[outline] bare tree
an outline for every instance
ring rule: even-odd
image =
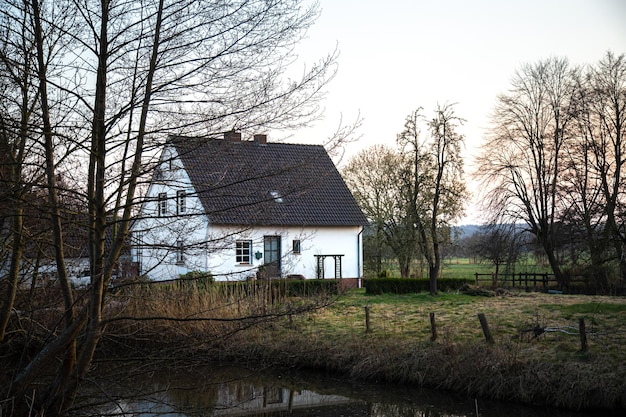
[[[626,187],[624,176],[624,165],[626,161],[626,59],[624,55],[616,56],[609,52],[598,64],[590,69],[583,87],[583,95],[587,98],[582,106],[582,110],[577,116],[582,126],[581,133],[585,139],[586,150],[592,160],[593,176],[601,183],[593,188],[601,191],[608,240],[614,249],[622,279],[626,279],[626,232],[624,219]]]
[[[71,0],[50,2],[38,0],[19,2],[4,0],[0,4],[2,24],[32,56],[19,72],[14,62],[5,59],[2,64],[16,73],[37,74],[25,94],[26,101],[41,118],[37,122],[24,125],[27,137],[35,138],[42,163],[38,167],[40,176],[46,178],[52,241],[55,249],[56,269],[64,301],[64,325],[50,335],[29,362],[19,369],[8,387],[7,396],[17,404],[16,413],[60,414],[70,406],[79,382],[87,373],[104,329],[107,286],[125,242],[135,207],[140,201],[137,191],[151,166],[157,148],[163,143],[169,133],[181,134],[222,132],[230,129],[292,127],[301,126],[317,118],[324,85],[333,77],[336,57],[333,53],[303,72],[299,79],[291,80],[284,75],[294,59],[294,47],[318,15],[317,4],[303,9],[300,0],[256,1],[171,1],[161,0],[132,2],[111,0],[76,2]],[[74,174],[82,188],[72,190],[86,207],[91,282],[86,302],[73,299],[65,266],[62,216],[58,178],[59,170]],[[53,363],[58,355],[62,358],[55,378],[31,400],[27,400],[28,394],[43,368]],[[105,236],[110,236],[111,246],[105,249]],[[4,307],[2,321],[8,316]]]
[[[566,59],[552,58],[533,65],[525,65],[515,74],[510,91],[498,97],[493,120],[493,128],[478,160],[478,175],[486,192],[485,209],[493,215],[494,223],[524,221],[531,233],[537,237],[559,282],[564,284],[564,275],[555,253],[555,226],[561,219],[564,209],[559,193],[564,169],[563,152],[571,136],[571,126],[573,117],[572,104],[575,88],[573,80],[576,69],[572,69]]]
[[[436,283],[442,263],[442,244],[450,239],[451,223],[461,215],[466,197],[465,185],[463,181],[463,161],[461,157],[463,138],[456,130],[463,120],[456,116],[452,105],[437,106],[433,120],[425,121],[421,107],[407,117],[404,130],[397,138],[398,151],[377,145],[365,150],[352,159],[344,171],[347,182],[365,213],[376,227],[376,235],[379,242],[384,239],[385,244],[392,249],[399,263],[401,276],[410,277],[412,260],[424,257],[428,264],[432,295],[437,293]],[[422,135],[421,125],[426,125],[427,133]]]
[[[481,231],[476,235],[476,239],[472,243],[472,249],[480,257],[495,266],[495,273],[493,279],[493,286],[497,284],[501,271],[501,267],[505,266],[505,273],[514,273],[514,268],[515,264],[519,259],[523,246],[523,242],[522,233],[518,230],[516,224],[497,224],[484,226]]]
[[[30,27],[30,22],[21,2],[7,2],[0,17],[0,77],[0,149],[1,157],[0,180],[1,198],[3,202],[2,216],[3,224],[6,218],[6,232],[3,237],[7,239],[8,274],[3,281],[4,288],[0,318],[0,343],[4,340],[9,317],[14,304],[20,273],[23,268],[23,257],[26,232],[24,223],[25,209],[28,204],[32,205],[32,200],[27,204],[27,198],[32,189],[44,176],[38,170],[38,162],[37,153],[34,149],[39,136],[32,133],[32,127],[41,121],[38,103],[39,98],[36,73],[34,69],[36,54],[34,41]]]
[[[378,275],[382,270],[382,258],[386,247],[390,247],[399,263],[402,276],[409,276],[411,260],[415,257],[415,241],[412,236],[406,236],[404,232],[407,228],[402,225],[407,213],[398,205],[401,200],[399,193],[397,174],[402,163],[399,154],[394,150],[383,145],[375,145],[361,151],[348,162],[342,173],[348,186],[352,191],[355,198],[370,221],[373,229],[372,237],[374,248],[375,268]]]
[[[441,244],[449,238],[450,226],[462,213],[467,195],[463,175],[463,161],[461,153],[464,138],[457,131],[463,120],[454,114],[454,105],[437,106],[434,117],[427,122],[427,137],[423,138],[418,125],[422,119],[421,108],[407,117],[404,131],[398,135],[398,143],[407,161],[403,185],[407,208],[412,220],[409,226],[415,228],[421,253],[428,263],[431,295],[437,294],[437,281],[441,267]]]
[[[576,78],[577,88],[575,99],[575,118],[572,127],[572,139],[563,152],[564,172],[560,183],[561,193],[565,210],[562,216],[564,225],[569,229],[570,267],[573,272],[581,273],[580,267],[577,263],[581,256],[577,254],[586,254],[583,267],[597,277],[602,274],[610,258],[609,229],[606,225],[606,206],[604,202],[602,180],[597,168],[603,165],[595,157],[605,152],[597,152],[599,144],[594,143],[595,131],[589,109],[591,105],[592,96],[584,74],[578,74]]]

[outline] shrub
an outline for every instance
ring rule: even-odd
[[[430,292],[430,282],[428,278],[417,279],[409,278],[386,278],[384,279],[368,279],[364,280],[364,286],[367,294],[373,295],[385,293],[397,294],[418,293],[423,291]],[[463,286],[473,282],[472,280],[464,279],[438,279],[437,283],[438,291],[448,292],[449,291],[456,291]]]
[[[231,282],[220,282],[219,285],[225,288],[227,293],[233,296],[240,294],[251,295],[265,292],[273,299],[288,297],[304,297],[331,294],[337,294],[340,288],[340,286],[336,280],[310,279],[277,279],[273,280],[264,280]]]
[[[337,294],[339,289],[338,281],[334,280],[314,279],[307,280],[306,278],[301,280],[288,280],[274,281],[280,285],[285,285],[286,294],[290,296],[311,296],[325,294]]]
[[[190,289],[194,288],[200,290],[206,290],[214,282],[214,278],[210,272],[206,271],[191,271],[180,275],[177,281],[179,288]]]

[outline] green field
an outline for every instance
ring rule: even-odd
[[[490,274],[495,273],[495,266],[487,262],[476,262],[472,261],[468,258],[458,258],[457,257],[444,259],[440,275],[441,278],[455,278],[474,279],[476,273],[483,274]],[[537,262],[531,256],[526,259],[522,260],[515,265],[515,273],[551,273],[549,266]],[[413,265],[412,270],[415,277],[422,278],[428,277],[428,269],[426,264],[415,262]],[[389,277],[396,278],[400,278],[400,273],[396,263],[392,260],[388,260],[384,263],[385,268],[389,270]],[[375,273],[372,271],[365,270],[363,274],[367,277],[374,277]],[[504,272],[501,266],[500,273]]]

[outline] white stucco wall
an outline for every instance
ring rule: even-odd
[[[362,276],[361,242],[360,227],[335,227],[313,228],[287,227],[261,227],[249,230],[236,227],[221,227],[215,226],[210,228],[209,240],[221,241],[221,245],[216,245],[207,254],[207,266],[217,280],[242,280],[255,274],[257,268],[265,263],[264,244],[264,236],[281,236],[281,268],[282,276],[293,275],[302,275],[306,278],[316,278],[316,255],[341,255],[341,278],[357,278]],[[241,239],[252,241],[252,264],[237,264],[235,254],[235,242]],[[324,264],[325,270],[324,278],[335,278],[335,266],[333,257],[327,257]],[[293,240],[300,240],[301,253],[293,253]],[[254,254],[259,251],[262,257],[257,260]]]
[[[141,252],[141,272],[152,279],[159,280],[175,279],[181,274],[195,270],[212,272],[216,280],[225,281],[243,280],[256,275],[257,269],[265,263],[264,236],[280,236],[281,244],[281,274],[283,278],[289,275],[301,275],[308,279],[317,277],[317,259],[315,255],[341,255],[341,278],[357,278],[362,276],[361,241],[360,227],[341,228],[337,227],[319,228],[298,228],[290,227],[280,228],[266,227],[247,230],[242,227],[208,227],[205,221],[202,225],[207,234],[204,239],[200,234],[200,227],[193,228],[193,232],[181,237],[184,244],[184,256],[182,262],[177,262],[176,253],[172,248],[152,247],[155,243],[148,244],[145,239],[156,237],[161,240],[166,240],[169,233],[164,233],[165,228],[172,229],[171,225],[160,225],[158,219],[150,223],[154,229],[144,236],[144,247]],[[239,264],[236,259],[236,240],[252,240],[252,262],[248,264]],[[324,278],[335,278],[335,257],[329,256],[324,259]],[[293,253],[293,240],[300,240],[301,253]],[[256,252],[261,255],[257,260]]]
[[[208,223],[199,200],[189,178],[173,148],[169,147],[164,150],[162,160],[157,169],[160,173],[160,178],[156,175],[149,187],[140,210],[140,214],[131,229],[131,233],[133,244],[131,252],[134,261],[139,263],[141,274],[153,279],[161,280],[174,279],[190,270],[206,270],[206,240]],[[177,191],[185,191],[185,208],[183,213],[178,208]],[[167,213],[159,213],[159,196],[163,192],[167,197],[166,203]],[[189,258],[184,262],[178,262],[179,242],[184,244],[184,253]]]
[[[218,226],[209,224],[189,178],[172,147],[165,149],[159,166],[160,176],[150,185],[138,219],[132,226],[133,247],[132,252],[133,260],[140,264],[140,274],[155,280],[177,279],[181,274],[196,270],[211,272],[218,281],[244,280],[256,275],[257,269],[265,263],[264,236],[281,236],[281,276],[301,275],[307,278],[316,278],[317,270],[316,255],[341,255],[341,277],[346,278],[358,278],[362,276],[362,255],[361,227],[259,227],[252,229],[245,226]],[[236,240],[252,240],[252,263],[241,264],[236,261]],[[335,258],[327,257],[324,262],[324,278],[335,278]],[[185,213],[177,213],[177,190],[185,190]],[[167,214],[159,213],[159,197],[162,192],[167,194]],[[300,240],[301,253],[293,253],[293,240]],[[182,242],[182,260],[180,260],[180,249],[177,242]],[[259,260],[254,256],[257,252],[261,253]]]

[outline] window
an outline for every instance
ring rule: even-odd
[[[295,254],[300,254],[301,250],[301,242],[298,238],[298,240],[293,240],[293,245],[292,252]]]
[[[182,214],[186,212],[186,192],[183,190],[178,190],[177,193],[177,213],[178,215]]]
[[[158,216],[165,216],[168,212],[168,210],[167,193],[159,193],[158,196]]]
[[[182,240],[178,240],[176,246],[176,264],[180,264],[184,263],[184,244]]]
[[[251,264],[252,242],[253,241],[247,240],[236,241],[236,262],[242,264]]]
[[[137,231],[134,235],[134,239],[133,239],[136,246],[136,255],[139,261],[143,254],[143,238],[142,233],[138,232]]]

